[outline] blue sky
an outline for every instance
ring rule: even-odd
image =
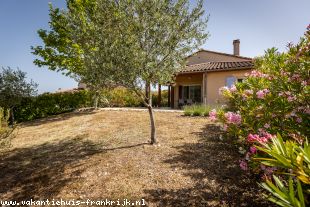
[[[271,47],[277,47],[280,51],[284,51],[286,43],[291,41],[296,43],[303,34],[307,26],[310,22],[310,0],[205,0],[205,7],[206,13],[210,15],[208,30],[211,35],[210,37],[202,48],[221,52],[232,53],[232,41],[237,38],[241,40],[240,51],[242,56],[254,57],[264,54],[264,50]],[[36,32],[39,28],[43,28],[48,29],[48,2],[52,2],[54,6],[65,8],[65,0],[0,0],[0,66],[9,66],[13,68],[19,67],[23,71],[27,72],[28,78],[33,80],[39,84],[39,92],[54,91],[60,88],[69,88],[76,87],[77,83],[73,80],[58,73],[50,71],[45,68],[39,68],[33,64],[34,57],[31,53],[30,46],[35,45],[40,45],[41,42]]]

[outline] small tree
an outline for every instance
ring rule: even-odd
[[[122,1],[102,0],[90,1],[86,0],[78,1],[67,0],[68,10],[64,12],[51,7],[50,18],[51,31],[39,30],[39,34],[46,47],[33,47],[33,53],[44,59],[35,59],[35,64],[41,66],[46,65],[52,70],[69,71],[65,74],[74,74],[83,79],[85,83],[97,88],[116,85],[122,85],[134,91],[141,99],[149,111],[151,123],[151,144],[156,143],[156,131],[150,91],[151,85],[157,83],[164,84],[170,81],[172,77],[184,64],[184,57],[201,45],[209,34],[205,31],[207,19],[203,19],[204,10],[202,0],[198,1],[198,5],[191,10],[189,0],[162,0]],[[146,94],[142,91],[143,86],[148,89]]]
[[[77,81],[85,83],[90,90],[94,91],[94,105],[97,109],[99,92],[104,88],[111,88],[115,86],[113,78],[113,66],[111,60],[116,49],[112,44],[115,38],[112,32],[117,30],[113,26],[112,19],[108,17],[113,11],[107,9],[111,8],[109,1],[95,1],[83,0],[81,1],[67,0],[67,10],[65,11],[55,8],[50,4],[50,25],[51,31],[40,29],[38,33],[44,43],[44,47],[40,46],[32,47],[33,54],[41,57],[41,59],[35,59],[34,63],[40,67],[47,66],[50,70],[59,72],[60,71],[65,75],[72,77]],[[106,12],[99,14],[99,7],[105,8]]]
[[[18,69],[17,70],[13,70],[9,67],[7,68],[3,68],[2,66],[2,71],[0,74],[0,106],[6,109],[9,109],[11,113],[11,117],[10,115],[12,126],[14,123],[14,108],[18,105],[19,105],[21,101],[24,97],[28,97],[36,95],[37,91],[37,84],[32,81],[28,82],[26,80],[26,73]]]
[[[188,0],[167,1],[161,0],[146,0],[142,1],[121,1],[116,5],[119,16],[124,17],[121,22],[119,27],[120,33],[119,39],[123,41],[121,47],[124,52],[121,56],[123,58],[117,61],[120,77],[118,81],[127,87],[135,91],[138,96],[142,99],[149,112],[151,125],[151,144],[157,143],[156,135],[155,120],[152,105],[152,99],[150,90],[151,86],[157,83],[164,84],[171,81],[172,76],[184,65],[185,57],[194,50],[198,48],[208,37],[208,33],[206,32],[207,20],[203,18],[204,11],[203,8],[203,1],[198,1],[197,5],[190,9],[190,4]],[[143,84],[146,89],[146,94],[140,89]]]

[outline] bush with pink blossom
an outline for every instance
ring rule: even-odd
[[[274,48],[267,50],[264,56],[255,59],[255,69],[250,72],[242,83],[238,83],[234,86],[230,88],[224,87],[220,91],[224,97],[226,97],[229,103],[228,112],[218,111],[211,111],[209,115],[214,120],[218,120],[223,123],[223,129],[226,130],[230,137],[235,137],[241,147],[247,149],[245,153],[245,158],[239,161],[242,169],[260,174],[269,180],[276,173],[289,173],[288,169],[284,169],[279,166],[268,167],[259,158],[268,159],[273,156],[277,157],[277,154],[269,154],[257,148],[256,145],[261,145],[272,144],[271,140],[276,140],[275,134],[278,134],[284,141],[288,141],[300,146],[307,141],[310,134],[310,27],[309,25],[304,36],[297,45],[288,44],[288,51],[284,53],[280,53]],[[285,180],[285,176],[281,177]],[[305,188],[309,189],[309,185]]]

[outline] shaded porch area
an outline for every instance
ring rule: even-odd
[[[174,108],[181,108],[182,106],[196,104],[200,104],[205,103],[205,89],[206,87],[204,79],[204,73],[194,73],[190,74],[186,74],[178,75],[174,83],[169,85],[168,88],[168,99],[169,107]]]

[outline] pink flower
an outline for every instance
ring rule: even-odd
[[[250,152],[251,154],[255,154],[257,151],[256,147],[252,146],[250,148]]]
[[[302,81],[301,85],[303,86],[307,86],[307,81]]]
[[[224,115],[226,119],[227,123],[233,124],[237,124],[237,125],[241,124],[241,115],[236,113],[230,112],[225,113]]]
[[[253,93],[253,91],[248,89],[244,91],[245,95],[252,95]]]
[[[237,89],[235,85],[232,85],[229,90],[231,91],[229,92],[233,92],[232,93],[237,91]]]
[[[295,101],[297,99],[296,96],[288,96],[287,99],[289,102]]]
[[[211,121],[215,121],[217,118],[217,113],[215,109],[214,109],[209,112],[209,116]]]
[[[260,136],[256,134],[252,135],[254,134],[249,134],[247,138],[247,141],[251,143],[256,142],[262,143],[260,144],[267,143],[271,138],[275,137],[274,136],[266,132],[263,132],[265,133],[261,136]]]
[[[268,123],[267,122],[264,126],[264,128],[268,129],[269,127],[270,129],[270,124]]]
[[[244,160],[239,160],[240,165],[239,163],[239,165],[242,170],[246,171],[248,168],[247,162]]]
[[[268,77],[268,75],[261,72],[257,70],[252,70],[254,71],[250,71],[252,72],[248,75],[251,77],[256,77],[263,78]]]
[[[256,94],[257,98],[260,99],[264,99],[266,94],[270,91],[267,89],[263,89],[265,90],[259,90]]]
[[[247,141],[250,142],[254,142],[258,140],[259,139],[259,135],[255,134],[249,134],[247,138]]]
[[[299,123],[302,123],[302,118],[299,117],[295,120]]]

